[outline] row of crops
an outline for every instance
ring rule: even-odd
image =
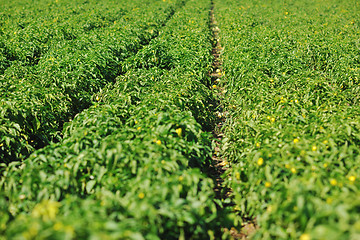
[[[220,227],[231,223],[229,215],[219,210],[215,203],[212,179],[199,171],[209,166],[211,159],[211,141],[208,131],[215,120],[212,110],[213,96],[209,88],[212,57],[211,32],[209,28],[210,1],[184,1],[132,1],[118,5],[116,1],[42,1],[42,5],[30,12],[12,10],[20,16],[17,20],[3,13],[1,22],[10,21],[3,29],[1,51],[6,60],[2,66],[2,98],[1,141],[1,159],[5,159],[1,165],[0,196],[0,238],[30,239],[211,239],[221,234]],[[26,44],[34,44],[39,50],[39,55],[31,61],[27,57],[32,47],[24,48]],[[34,12],[40,11],[38,22],[27,19]],[[61,137],[60,141],[47,144],[54,137]],[[61,29],[72,32],[69,38]],[[59,23],[53,19],[68,18]],[[21,21],[25,27],[17,31]]]
[[[327,0],[314,2],[306,0],[298,1],[168,0],[126,1],[74,0],[0,1],[0,239],[216,239],[229,237],[220,230],[253,218],[259,224],[253,239],[360,239],[360,156],[360,111],[359,102],[360,80],[359,4],[353,1]],[[211,132],[218,120],[215,95],[221,94],[208,75],[212,70],[212,36],[209,12],[213,5],[220,31],[220,42],[223,47],[220,85],[226,111],[218,116],[226,115],[222,151],[229,168],[224,175],[225,186],[231,189],[231,198],[236,216],[220,208],[222,202],[214,197],[214,179],[203,173],[211,164],[212,150]]]
[[[116,77],[125,72],[128,66],[124,64],[124,60],[134,56],[138,50],[159,34],[159,31],[177,9],[183,5],[183,1],[134,1],[120,4],[116,1],[54,1],[47,1],[43,0],[36,4],[32,1],[1,1],[0,28],[0,93],[1,100],[0,111],[0,158],[7,162],[24,159],[36,149],[43,147],[53,141],[58,141],[62,136],[61,131],[64,123],[72,119],[74,115],[89,107],[95,99],[91,97],[107,84],[115,81]]]
[[[255,217],[259,227],[253,239],[360,239],[360,182],[360,106],[359,102],[360,90],[360,51],[359,32],[360,6],[358,2],[333,0],[319,1],[236,1],[228,0],[215,2],[215,12],[221,32],[221,40],[224,50],[222,57],[227,90],[225,97],[228,114],[228,121],[225,128],[224,153],[231,167],[225,180],[227,185],[232,188],[232,198],[242,216]]]

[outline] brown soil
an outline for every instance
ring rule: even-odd
[[[221,144],[223,136],[222,127],[226,120],[227,112],[223,112],[222,100],[224,97],[224,87],[222,76],[223,76],[222,65],[220,56],[223,49],[219,36],[220,29],[218,27],[214,12],[214,4],[212,0],[212,5],[210,13],[210,25],[213,35],[213,45],[212,54],[214,57],[213,64],[213,71],[209,73],[212,84],[211,88],[215,91],[217,98],[215,105],[216,114],[219,118],[214,128],[212,133],[214,137],[216,145],[212,158],[212,165],[208,172],[216,181],[214,191],[217,199],[225,199],[230,197],[231,189],[225,188],[223,185],[223,181],[222,176],[229,167],[226,159],[221,154]],[[243,224],[241,229],[230,228],[232,229],[223,228],[223,231],[228,232],[233,239],[249,239],[249,236],[256,231],[257,227],[255,219],[243,219]]]

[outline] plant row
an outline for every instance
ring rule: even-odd
[[[360,118],[359,114],[360,70],[358,35],[360,31],[358,4],[350,1],[328,0],[324,2],[296,1],[216,1],[216,15],[221,31],[221,43],[225,47],[222,56],[225,93],[228,116],[228,120],[224,128],[225,134],[223,149],[231,168],[225,176],[225,183],[233,190],[232,197],[241,216],[256,217],[259,228],[253,236],[254,239],[357,239],[360,235],[359,201],[360,187],[359,179],[360,175]]]
[[[34,237],[58,239],[80,239],[212,239],[222,233],[216,230],[229,221],[231,215],[218,211],[214,200],[213,181],[202,173],[200,169],[209,165],[211,158],[211,142],[208,134],[202,130],[209,127],[214,118],[211,112],[212,94],[207,85],[209,80],[207,74],[211,68],[211,35],[208,24],[210,1],[194,1],[190,0],[174,14],[160,34],[134,56],[126,60],[127,66],[126,73],[94,96],[97,102],[92,106],[79,114],[64,127],[62,142],[52,144],[35,152],[23,162],[13,162],[3,168],[3,177],[0,182],[1,192],[1,206],[0,233],[5,237],[30,239]]]
[[[126,66],[124,62],[155,37],[177,9],[182,5],[183,1],[166,2],[162,1],[133,2],[118,4],[111,1],[101,2],[91,1],[85,4],[79,2],[51,3],[44,1],[37,7],[32,3],[30,10],[24,11],[18,2],[13,3],[9,8],[14,15],[9,16],[4,11],[1,16],[4,32],[0,49],[9,63],[7,67],[0,76],[0,94],[1,98],[0,109],[0,157],[5,164],[15,160],[23,159],[36,149],[40,148],[53,141],[59,141],[63,124],[71,119],[76,114],[89,107],[93,102],[92,96],[125,71]],[[72,31],[72,37],[67,38],[62,30]],[[36,61],[30,64],[28,60],[28,55],[32,55]],[[41,6],[49,10],[42,18]],[[84,27],[87,23],[97,27],[91,28]],[[40,19],[33,18],[32,13],[38,14]],[[27,53],[28,49],[33,50],[39,53]],[[59,17],[66,20],[51,21]],[[18,22],[27,22],[23,26]]]
[[[103,30],[113,26],[113,25],[120,22],[119,28],[124,22],[135,21],[139,21],[136,14],[134,16],[133,12],[141,12],[145,10],[152,4],[159,4],[159,1],[141,1],[123,2],[107,1],[103,2],[97,1],[59,1],[61,2],[43,0],[34,5],[32,1],[1,1],[2,8],[0,14],[0,30],[2,34],[0,36],[1,55],[3,60],[1,63],[1,74],[8,67],[14,64],[31,65],[37,64],[41,58],[45,54],[61,42],[66,45],[72,45],[86,36],[91,37],[94,33],[103,34]],[[155,9],[160,6],[154,6]]]

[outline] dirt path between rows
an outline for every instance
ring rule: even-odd
[[[227,113],[224,109],[223,102],[225,90],[226,92],[223,75],[222,64],[220,56],[223,49],[221,43],[219,34],[220,32],[215,16],[214,9],[214,3],[213,0],[211,1],[210,18],[210,27],[213,35],[212,44],[212,54],[214,58],[212,66],[213,66],[213,71],[209,74],[211,78],[211,87],[215,93],[216,99],[214,105],[215,114],[218,116],[218,120],[213,128],[213,132],[212,132],[214,139],[216,145],[212,156],[212,166],[209,171],[209,173],[215,180],[215,185],[214,189],[216,196],[216,198],[225,202],[231,202],[223,206],[224,207],[232,205],[231,201],[224,201],[225,199],[229,200],[230,198],[231,190],[223,186],[224,179],[221,177],[229,167],[229,164],[224,156],[222,156],[221,151],[222,140],[224,135],[222,129],[223,124],[225,124]],[[244,219],[241,229],[230,228],[232,229],[223,228],[223,231],[228,232],[233,239],[243,240],[248,239],[251,234],[255,231],[257,227],[255,221]]]

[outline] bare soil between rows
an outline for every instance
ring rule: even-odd
[[[225,123],[227,116],[227,112],[224,112],[224,107],[222,101],[224,98],[224,94],[225,88],[223,83],[224,79],[223,78],[222,64],[220,56],[223,49],[219,36],[220,30],[217,23],[214,11],[214,4],[211,0],[210,19],[210,26],[213,37],[212,42],[213,47],[212,52],[213,57],[212,70],[209,74],[211,81],[211,87],[215,92],[216,99],[214,103],[214,109],[215,113],[218,117],[218,120],[213,127],[212,133],[215,144],[215,148],[212,157],[212,164],[207,173],[215,180],[215,186],[214,188],[216,199],[222,200],[229,199],[232,190],[223,185],[224,181],[222,175],[229,169],[226,158],[221,153],[221,147],[224,134],[222,128]],[[258,227],[255,219],[243,219],[243,224],[240,229],[233,228],[229,229],[225,228],[221,230],[226,232],[234,239],[242,240],[247,239],[255,232]],[[231,203],[225,205],[224,207],[235,204]]]

